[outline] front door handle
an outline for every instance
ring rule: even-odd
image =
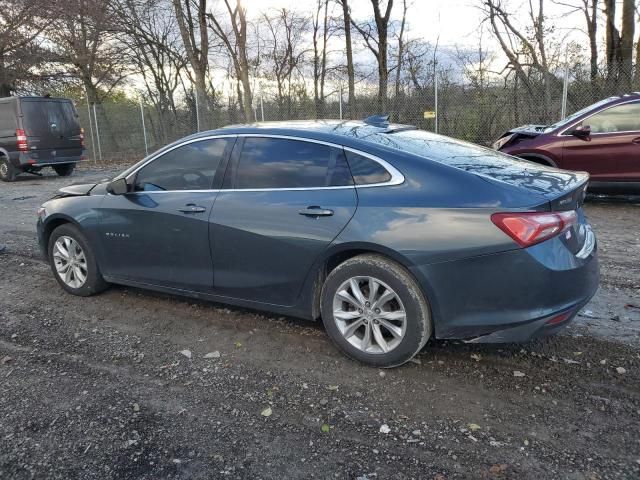
[[[188,204],[184,207],[179,209],[180,212],[188,214],[193,213],[201,213],[206,211],[206,207],[198,206],[194,204]]]
[[[301,215],[314,217],[327,216],[331,216],[334,214],[333,210],[327,209],[322,208],[318,206],[310,206],[297,212]]]
[[[640,137],[637,137],[633,139],[632,142],[633,143],[637,145],[640,145]]]

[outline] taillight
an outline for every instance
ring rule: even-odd
[[[81,127],[80,130],[80,135],[79,135],[81,147],[84,148],[85,148],[85,143],[84,128]]]
[[[17,129],[16,132],[17,146],[18,150],[24,152],[28,151],[27,137],[24,130],[21,129]]]
[[[522,247],[528,247],[536,244],[558,235],[577,223],[578,218],[576,211],[568,211],[564,212],[524,212],[496,213],[491,216],[491,219],[494,224],[508,235]]]

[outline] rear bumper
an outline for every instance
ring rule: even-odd
[[[20,153],[14,162],[19,168],[32,167],[42,167],[55,165],[59,164],[76,163],[86,160],[84,152],[80,155],[64,155],[52,157],[48,156],[45,158],[39,158],[28,152],[24,153]]]
[[[421,279],[431,305],[436,337],[486,343],[525,342],[534,338],[554,333],[568,324],[596,292],[599,284],[599,269],[596,246],[586,258],[580,259],[570,253],[557,238],[526,249],[520,249],[457,261],[417,267],[414,273]],[[559,314],[563,315],[562,321],[556,321]]]

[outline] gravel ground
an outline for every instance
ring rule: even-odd
[[[386,371],[369,368],[343,358],[326,338],[321,325],[116,286],[96,297],[78,298],[63,293],[38,253],[35,237],[35,209],[58,188],[69,183],[103,178],[115,170],[82,169],[71,179],[23,176],[15,184],[0,184],[0,244],[7,245],[0,258],[0,478],[128,478],[345,478],[376,479],[399,478],[434,479],[466,478],[571,479],[640,478],[640,232],[638,228],[639,199],[591,198],[585,207],[600,242],[602,288],[569,329],[552,339],[520,346],[473,346],[448,342],[430,342],[412,364]]]

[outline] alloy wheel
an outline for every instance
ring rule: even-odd
[[[385,354],[396,348],[402,341],[406,332],[406,311],[400,298],[396,292],[385,283],[376,278],[368,276],[358,276],[349,279],[341,284],[334,296],[333,303],[333,318],[342,336],[352,345],[365,353],[376,354]]]
[[[53,248],[53,257],[56,270],[61,280],[70,287],[76,289],[82,287],[86,281],[88,272],[86,257],[81,247],[77,241],[70,237],[66,236],[61,236],[56,241]]]

